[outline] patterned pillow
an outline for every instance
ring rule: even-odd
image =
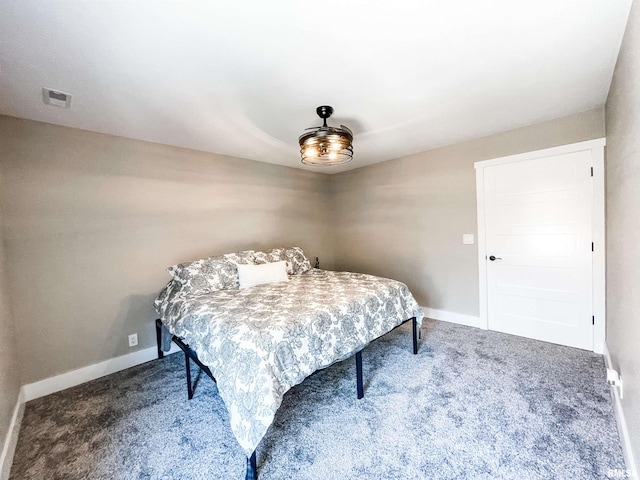
[[[286,255],[287,257],[287,261],[291,263],[293,267],[294,274],[301,274],[311,270],[312,268],[311,264],[309,260],[305,255],[303,249],[300,247],[292,247],[287,249]]]
[[[287,273],[290,275],[294,275],[304,273],[312,269],[311,264],[306,257],[302,248],[300,247],[291,247],[289,248],[275,248],[261,252],[254,252],[254,260],[255,264],[259,264],[270,263],[285,260],[287,263]]]
[[[237,264],[253,264],[253,251],[244,251],[236,253],[227,254],[220,256],[207,258],[172,266],[167,269],[174,279],[181,283],[182,287],[181,293],[191,295],[201,295],[224,289],[238,288],[239,284],[237,268]]]
[[[268,250],[264,251],[260,251],[254,252],[254,260],[255,264],[259,264],[272,263],[280,261],[286,261],[285,252],[285,248],[275,248]],[[287,266],[287,273],[292,274],[289,270],[289,266]]]
[[[237,268],[237,264],[255,264],[254,251],[252,250],[248,250],[246,251],[237,252],[223,255],[226,260],[233,264],[234,275],[232,281],[232,286],[227,288],[239,288],[239,280]]]

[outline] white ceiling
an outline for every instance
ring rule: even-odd
[[[68,0],[0,0],[0,114],[306,169],[300,162],[297,139],[305,128],[321,124],[314,108],[327,103],[336,109],[328,124],[345,124],[354,131],[354,160],[345,166],[318,169],[334,173],[595,108],[605,103],[631,0],[534,0],[530,1],[418,0],[327,0],[320,2],[293,0],[194,1]],[[43,105],[42,86],[73,94],[70,110]]]

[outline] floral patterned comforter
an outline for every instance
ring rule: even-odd
[[[406,285],[397,281],[358,273],[312,270],[305,274],[289,276],[289,281],[242,289],[222,290],[199,296],[179,294],[179,283],[172,282],[161,292],[155,304],[162,322],[172,334],[184,339],[210,369],[217,381],[218,390],[229,411],[232,430],[242,448],[251,455],[269,428],[285,393],[315,371],[347,358],[404,321],[415,316],[420,325],[424,315]]]

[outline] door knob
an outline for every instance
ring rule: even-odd
[[[501,260],[502,260],[502,258],[493,256],[492,254],[489,258],[490,261]]]

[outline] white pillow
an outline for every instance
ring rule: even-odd
[[[278,261],[280,262],[267,263],[259,265],[246,265],[238,264],[239,288],[242,289],[253,287],[259,285],[285,281],[289,281],[286,268],[286,261]]]

